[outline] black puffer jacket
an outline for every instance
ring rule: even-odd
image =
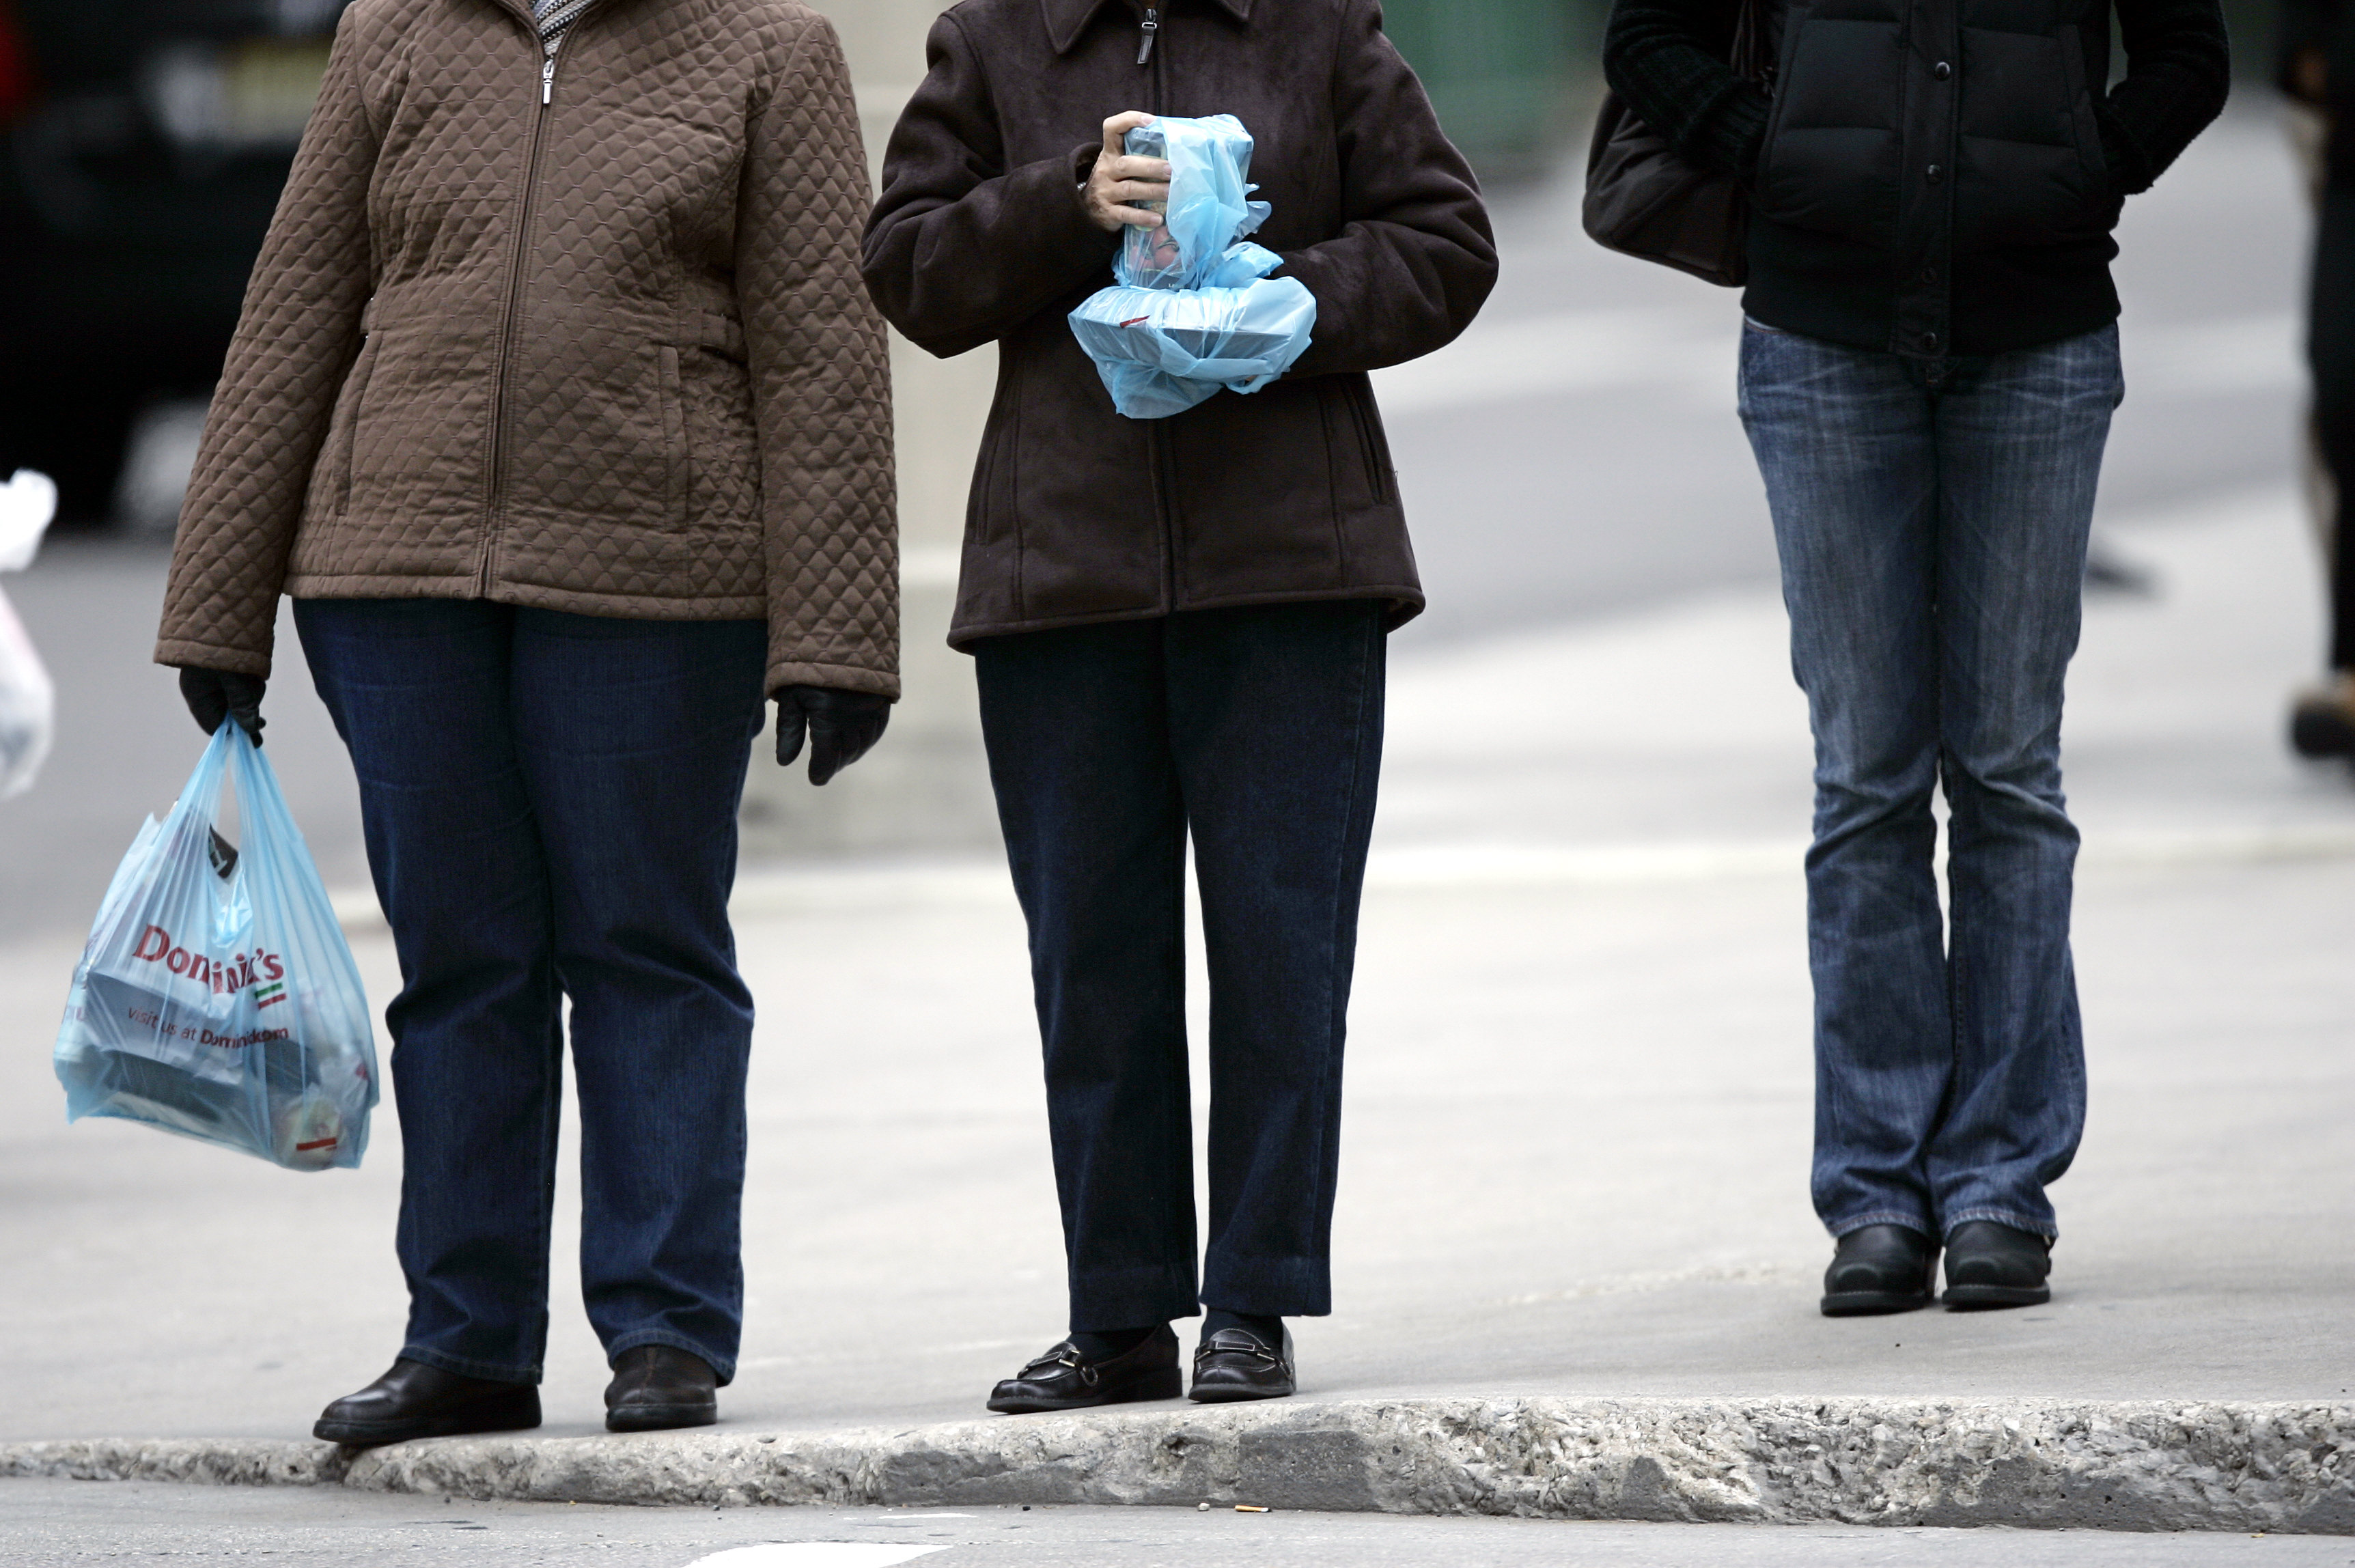
[[[2145,188],[2222,107],[2229,80],[2228,49],[2218,0],[2116,0],[2129,69],[2110,88],[2110,0],[1768,0],[1778,64],[1771,95],[1735,79],[1721,55],[1732,0],[1619,0],[1605,47],[1605,73],[1636,112],[1690,157],[1750,179],[1753,213],[1746,310],[1768,325],[1859,347],[1923,357],[2003,352],[2090,331],[2118,315],[2107,266],[2116,251],[2110,235],[2125,196]]]

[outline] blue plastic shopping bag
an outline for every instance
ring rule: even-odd
[[[1248,199],[1252,138],[1233,115],[1198,119],[1162,117],[1125,133],[1127,153],[1168,160],[1172,173],[1161,226],[1128,229],[1114,269],[1120,284],[1092,295],[1069,318],[1075,336],[1095,364],[1118,411],[1130,418],[1161,418],[1187,410],[1224,389],[1251,394],[1285,373],[1308,345],[1317,312],[1314,297],[1299,280],[1267,278],[1282,261],[1274,252],[1243,240],[1269,217],[1269,204]]]
[[[1258,279],[1246,286],[1158,291],[1123,287],[1101,291],[1071,315],[1071,324],[1082,347],[1094,361],[1120,412],[1134,418],[1165,417],[1194,406],[1224,389],[1249,394],[1283,373],[1305,342],[1316,315],[1315,299],[1299,281]]]
[[[1130,155],[1165,159],[1172,166],[1168,198],[1158,206],[1164,220],[1157,228],[1127,228],[1114,272],[1124,285],[1141,288],[1189,289],[1208,286],[1230,246],[1258,229],[1273,210],[1267,203],[1249,200],[1248,173],[1254,141],[1232,114],[1193,119],[1164,116],[1125,133],[1123,149]]]
[[[69,1121],[95,1115],[141,1122],[305,1171],[359,1166],[378,1091],[378,1064],[363,985],[324,887],[268,763],[235,721],[221,724],[169,815],[145,822],[109,887],[78,967],[54,1051],[54,1068],[67,1093]],[[235,848],[218,831],[225,784],[233,791],[240,826]]]

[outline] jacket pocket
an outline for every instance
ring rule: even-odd
[[[1902,141],[1901,89],[1907,62],[1903,29],[1892,21],[1794,14],[1786,23],[1786,43],[1753,196],[1757,212],[1775,223],[1884,247],[1893,244],[1900,202]]]
[[[330,468],[328,492],[325,498],[328,514],[341,517],[348,508],[352,487],[355,452],[367,388],[378,356],[378,336],[372,332],[367,336],[344,384],[332,414],[325,451]]]
[[[2073,25],[2065,25],[2059,29],[2063,78],[2071,107],[2071,121],[2081,164],[2085,171],[2094,207],[2101,208],[2110,200],[2115,188],[2103,146],[2094,104],[2094,90],[2086,79],[2084,52],[2080,30]]]
[[[1371,496],[1377,502],[1394,498],[1395,474],[1379,412],[1373,401],[1370,388],[1359,379],[1352,379],[1347,386],[1345,399],[1350,414]]]
[[[665,487],[664,503],[666,518],[676,527],[689,521],[689,496],[692,485],[691,454],[686,431],[685,404],[679,348],[666,344],[659,348],[660,415],[665,453]]]
[[[2014,246],[2041,247],[2080,241],[2105,229],[2110,182],[2103,161],[2085,78],[2085,62],[2077,29],[2063,25],[2048,35],[1966,27],[1962,30],[1963,78],[1977,91],[1966,91],[1958,122],[1952,228],[1955,251],[1967,253]]]
[[[678,355],[683,392],[687,510],[692,525],[698,531],[759,525],[761,495],[758,446],[749,374],[741,359],[706,344],[682,347]]]

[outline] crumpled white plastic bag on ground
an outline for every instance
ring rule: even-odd
[[[1195,406],[1224,389],[1248,395],[1284,374],[1308,345],[1316,313],[1315,298],[1299,280],[1266,278],[1282,261],[1274,252],[1243,240],[1270,216],[1269,204],[1248,199],[1252,138],[1233,115],[1198,118],[1162,117],[1127,132],[1124,146],[1130,155],[1166,158],[1173,170],[1162,226],[1128,229],[1114,269],[1121,283],[1092,295],[1069,316],[1076,338],[1093,360],[1118,411],[1130,418],[1163,418]]]
[[[76,972],[52,1058],[67,1093],[69,1120],[95,1115],[134,1120],[304,1171],[359,1166],[378,1092],[378,1061],[363,985],[325,891],[267,761],[235,721],[221,724],[170,814],[144,824],[109,887]],[[217,830],[225,783],[235,789],[241,843],[233,849]]]
[[[0,592],[0,801],[28,789],[49,749],[53,735],[55,699],[53,682],[4,592]],[[55,511],[57,487],[48,476],[33,470],[18,470],[0,490],[0,572],[22,571],[30,565]]]

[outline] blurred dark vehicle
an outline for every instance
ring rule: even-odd
[[[20,464],[46,470],[60,484],[60,519],[89,524],[115,513],[126,448],[136,422],[146,443],[176,422],[179,444],[218,376],[246,282],[320,80],[343,0],[0,0],[0,475]]]

